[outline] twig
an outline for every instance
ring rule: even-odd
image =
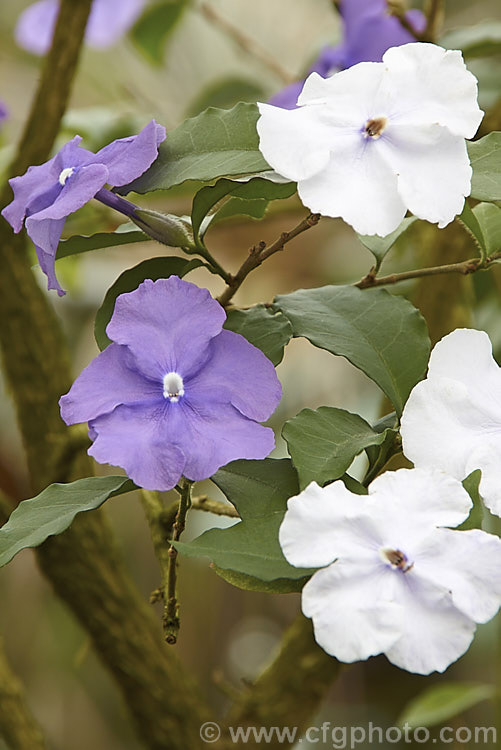
[[[192,499],[192,508],[198,510],[209,512],[220,516],[224,516],[234,518],[240,518],[238,511],[231,505],[211,499],[206,494]]]
[[[223,307],[227,306],[249,273],[260,265],[268,258],[275,253],[282,250],[287,243],[303,232],[318,224],[320,218],[320,214],[310,214],[289,232],[283,232],[277,240],[268,247],[263,241],[250,248],[248,256],[234,277],[230,277],[226,290],[219,296],[218,301]]]
[[[199,6],[200,11],[210,22],[217,26],[236,42],[241,49],[248,54],[253,57],[270,70],[286,85],[292,83],[295,79],[264,49],[256,42],[231,23],[206,2],[202,2]]]
[[[425,37],[424,41],[428,41],[432,42],[436,41],[443,23],[444,15],[444,0],[428,0],[425,7],[425,13],[427,20],[426,29],[424,33]]]
[[[177,564],[177,549],[171,544],[168,550],[167,583],[164,618],[163,620],[165,639],[167,643],[172,645],[176,643],[180,626],[179,613],[179,607],[176,594],[177,574],[176,568]],[[189,480],[183,479],[181,487],[181,492],[179,506],[173,528],[172,541],[178,541],[185,527],[186,514],[191,505],[191,496],[192,484]]]
[[[370,272],[353,286],[363,289],[393,284],[407,280],[429,276],[451,273],[456,273],[467,275],[488,267],[497,260],[501,258],[501,250],[484,259],[478,258],[471,259],[461,262],[439,266],[413,270],[381,277],[376,277],[372,271]]]

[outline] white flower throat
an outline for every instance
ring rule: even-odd
[[[165,399],[169,399],[170,403],[177,403],[180,397],[184,396],[184,385],[182,377],[177,373],[173,371],[166,374],[163,379],[163,395]]]
[[[67,167],[62,170],[60,174],[58,179],[60,184],[64,186],[68,178],[74,173],[75,169],[71,167]]]

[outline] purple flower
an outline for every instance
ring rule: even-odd
[[[106,48],[116,43],[120,37],[124,35],[133,24],[141,12],[144,5],[144,0],[94,0],[87,25],[85,39],[86,43],[95,48]],[[59,0],[40,0],[25,9],[18,19],[15,31],[15,38],[19,46],[36,55],[44,55],[50,47],[59,9]]]
[[[49,161],[39,166],[31,166],[24,175],[8,180],[14,192],[14,200],[2,211],[2,215],[11,225],[16,233],[20,231],[24,222],[29,236],[34,242],[40,266],[48,278],[48,289],[57,289],[59,296],[64,294],[55,276],[55,255],[66,217],[81,207],[97,194],[107,184],[118,186],[126,184],[143,173],[157,157],[159,144],[166,138],[165,128],[152,121],[138,135],[114,141],[95,154],[78,146],[81,140],[80,136],[76,136],[68,143]]]
[[[389,14],[386,0],[341,0],[340,11],[343,24],[343,41],[335,47],[328,46],[323,49],[308,73],[316,72],[324,78],[337,71],[346,69],[361,62],[380,62],[387,49],[415,41],[414,37],[404,28],[396,17]],[[281,90],[269,100],[270,104],[287,109],[294,109],[304,84],[304,79],[293,83]],[[406,18],[418,32],[423,31],[426,24],[425,16],[418,10],[411,10],[406,13]]]
[[[0,124],[4,122],[3,121],[7,119],[9,115],[9,111],[8,109],[2,100],[0,100]]]
[[[89,435],[94,442],[88,452],[99,462],[121,466],[138,485],[151,490],[168,490],[174,487],[182,475],[191,480],[201,480],[209,477],[223,465],[237,458],[262,459],[274,448],[273,431],[257,423],[268,419],[281,398],[281,387],[272,364],[263,353],[238,334],[222,329],[226,313],[206,290],[173,276],[153,282],[147,279],[133,292],[117,297],[113,316],[107,327],[107,334],[113,341],[79,376],[68,393],[60,399],[61,415],[67,424],[89,421]]]

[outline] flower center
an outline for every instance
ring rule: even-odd
[[[386,547],[380,549],[380,556],[383,561],[390,564],[393,569],[399,569],[405,573],[411,570],[414,564],[415,563],[410,563],[406,555],[401,550]]]
[[[184,396],[184,386],[182,377],[177,372],[168,372],[163,379],[163,396],[171,402],[173,403],[177,403],[180,397]]]
[[[366,123],[363,131],[366,138],[371,138],[375,140],[381,136],[387,125],[388,121],[386,117],[383,116],[370,119]]]
[[[63,186],[64,186],[68,178],[74,173],[75,169],[71,167],[67,167],[62,170],[59,176],[59,183]]]

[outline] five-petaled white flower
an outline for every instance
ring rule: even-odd
[[[466,651],[473,637],[476,623],[486,622],[495,615],[501,603],[501,539],[480,530],[457,531],[446,527],[460,525],[469,514],[471,500],[459,482],[441,472],[418,469],[401,469],[383,474],[372,483],[367,496],[353,495],[340,480],[322,488],[313,483],[297,496],[288,500],[288,508],[279,532],[280,543],[287,561],[298,567],[319,567],[302,591],[302,608],[305,615],[312,618],[316,640],[325,651],[346,663],[364,659],[383,652],[391,662],[406,670],[422,674],[444,670]]]
[[[299,97],[297,109],[289,110],[259,103],[261,116],[257,124],[261,151],[271,166],[284,177],[298,182],[298,193],[305,206],[326,216],[341,217],[359,233],[385,236],[397,228],[408,210],[417,216],[443,227],[462,211],[465,196],[470,195],[471,171],[465,140],[474,136],[483,115],[477,104],[477,81],[466,68],[460,52],[447,50],[432,44],[411,43],[389,49],[380,63],[361,63],[325,79],[314,73],[309,76]]]
[[[432,350],[427,378],[414,387],[405,406],[401,424],[404,454],[418,467],[434,467],[462,480],[476,469],[481,469],[480,493],[489,509],[501,517],[501,369],[492,357],[492,346],[487,333],[472,329],[458,329],[443,338]]]

